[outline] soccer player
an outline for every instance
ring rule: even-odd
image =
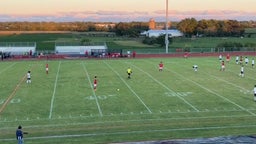
[[[27,74],[27,79],[26,83],[31,83],[31,71],[28,71]]]
[[[244,76],[244,67],[245,66],[241,65],[241,68],[239,76],[245,77]]]
[[[94,77],[94,81],[93,88],[94,86],[94,91],[96,91],[97,87],[97,76]]]
[[[238,54],[236,57],[236,64],[238,64],[239,58]]]
[[[49,67],[48,69],[48,63],[46,63],[46,74],[48,74]]]
[[[188,56],[188,52],[185,52],[184,54],[184,58],[186,58],[187,60]]]
[[[197,65],[193,65],[192,67],[196,73],[198,70],[198,66]]]
[[[23,142],[23,134],[29,134],[27,132],[23,132],[22,130],[22,126],[18,126],[18,129],[16,131],[16,139],[18,140],[18,144],[23,144],[24,140]]]
[[[162,71],[163,69],[163,65],[162,60],[159,64],[159,71]]]
[[[225,69],[225,62],[223,60],[221,63],[221,67],[220,71],[224,71]]]
[[[231,58],[229,53],[228,55],[227,53],[226,60],[228,62],[229,62]]]
[[[136,51],[133,51],[132,53],[133,57],[134,59],[136,55]]]
[[[132,71],[130,67],[127,69],[128,79],[132,78],[131,77],[131,75]]]
[[[220,53],[219,57],[219,61],[222,61],[222,55]]]
[[[252,58],[252,68],[254,68],[254,64],[255,64],[254,58]]]
[[[239,62],[241,66],[243,63],[243,56],[240,56],[240,61]]]
[[[250,62],[249,61],[248,57],[245,57],[245,63],[246,65]]]
[[[254,85],[254,90],[253,88],[254,96],[254,100],[256,103],[256,85]]]

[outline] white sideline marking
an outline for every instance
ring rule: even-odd
[[[171,118],[161,119],[162,118],[156,119],[140,119],[126,120],[112,121],[94,122],[76,123],[57,124],[41,125],[26,126],[26,128],[36,128],[41,127],[39,128],[54,127],[60,127],[70,125],[68,126],[85,125],[103,124],[110,123],[114,123],[131,122],[136,122],[153,121],[158,121],[175,120],[190,120],[201,119],[205,119],[228,118],[240,118],[251,117],[255,117],[251,115],[242,115],[240,116],[234,115],[232,116],[217,116],[199,117],[188,117],[184,118],[184,117]],[[0,128],[2,130],[15,129],[15,127],[6,127],[4,128]]]
[[[171,110],[165,111],[167,112],[163,112],[160,114],[171,114],[169,113],[176,114],[185,114],[198,113],[202,113],[217,112],[215,111],[222,112],[242,112],[245,110],[237,109],[233,110],[229,110],[225,109],[226,110],[220,110],[222,109],[218,110],[214,109],[215,110],[203,111],[198,111],[200,112],[192,111],[183,111],[177,110],[172,112]],[[91,113],[89,116],[81,116],[83,117],[77,116],[70,116],[60,118],[62,119],[56,118],[52,118],[51,120],[62,120],[79,119],[83,118],[85,119],[87,118],[98,117],[97,115],[93,116]],[[30,122],[40,121],[49,120],[48,118],[46,119],[47,118],[43,118],[39,119],[19,119],[17,120],[21,122],[24,121],[32,121]],[[139,113],[135,113],[131,112],[131,114],[124,114],[125,116],[140,115],[148,115],[151,113],[145,113],[141,112]],[[106,117],[119,116],[123,116],[119,114],[114,114],[112,113],[108,115],[103,115]],[[0,121],[1,122],[7,122],[7,123],[11,122],[15,122],[15,120],[8,120],[8,122],[6,118]],[[251,108],[253,109],[246,109],[249,110],[254,111],[255,109]],[[156,115],[158,114],[156,113],[155,113]],[[233,117],[232,115],[231,117]]]
[[[96,102],[99,113],[101,117],[103,116],[102,111],[100,105],[98,101],[98,99],[95,93],[94,89],[92,85],[92,83],[90,79],[90,77],[84,63],[82,63],[84,70],[89,81],[90,85],[91,88]]]
[[[137,94],[126,82],[120,75],[120,74],[113,69],[109,64],[104,61],[104,62],[112,71],[116,73],[117,76],[118,74],[118,76],[124,83],[129,89],[139,100],[144,106],[148,111],[149,113],[153,113],[152,112],[150,109],[143,101]]]
[[[184,79],[185,79],[193,83],[199,87],[217,96],[225,100],[234,105],[247,112],[254,116],[256,116],[256,114],[241,106],[225,97],[224,97],[221,95],[203,86],[194,81],[184,77],[184,76],[176,72],[168,70],[171,72],[176,73],[174,74],[178,75]]]
[[[61,63],[61,61],[59,61],[58,70],[56,76],[54,87],[53,93],[51,101],[50,109],[49,118],[50,120],[52,118],[53,104],[54,104],[55,96],[57,84],[59,72]]]
[[[150,130],[132,131],[112,132],[106,133],[108,132],[98,133],[93,133],[79,134],[61,135],[39,136],[41,137],[29,137],[24,139],[28,140],[32,140],[47,139],[57,139],[64,138],[81,137],[85,137],[100,136],[105,135],[103,136],[110,135],[119,135],[136,134],[144,133],[167,132],[185,131],[210,130],[224,129],[245,128],[249,128],[256,127],[256,125],[232,125],[230,126],[219,126],[203,127],[185,128],[167,129],[156,129]],[[9,139],[11,138],[7,139],[0,139],[0,141],[15,141],[17,140],[13,138]]]
[[[162,83],[156,79],[151,75],[148,73],[144,71],[138,67],[134,65],[130,64],[131,65],[138,69],[149,76],[149,77],[159,84],[165,88],[169,91],[173,93],[175,93],[175,92]],[[182,97],[178,95],[177,96],[178,98],[182,100],[196,111],[199,111],[196,107],[191,104]]]

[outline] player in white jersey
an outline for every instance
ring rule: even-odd
[[[253,88],[254,96],[254,100],[256,103],[256,85],[254,85],[254,90]]]
[[[249,61],[248,57],[245,57],[245,63],[246,65],[250,62]]]
[[[197,65],[193,65],[192,67],[196,73],[198,70],[198,66]]]
[[[253,57],[252,60],[252,66],[254,69],[255,62]]]
[[[236,64],[238,64],[239,60],[239,56],[237,54],[235,61],[236,59]]]
[[[27,81],[25,82],[30,83],[31,83],[31,71],[28,71],[27,74]]]
[[[241,68],[239,76],[245,77],[244,76],[244,67],[245,66],[241,65]]]
[[[220,53],[219,57],[219,61],[222,61],[222,55]]]

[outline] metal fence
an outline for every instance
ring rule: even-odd
[[[195,53],[205,53],[222,52],[254,52],[256,51],[256,47],[234,47],[230,48],[170,48],[168,49],[168,53],[182,53],[186,52]],[[161,54],[166,53],[166,49],[165,48],[161,49],[152,49],[145,48],[141,49],[125,49],[123,50],[123,54],[130,53],[128,52],[136,51],[137,54]]]
[[[36,47],[36,42],[0,42],[0,47]]]

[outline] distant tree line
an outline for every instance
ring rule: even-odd
[[[84,32],[114,32],[119,36],[138,37],[142,31],[148,30],[148,23],[146,22],[130,22],[110,23],[104,22],[106,23],[86,22],[0,22],[0,31],[63,31]]]
[[[112,23],[104,23],[104,25],[100,25],[103,23],[84,22],[0,22],[0,31],[74,31],[79,32],[98,31],[104,31],[102,32],[112,31],[112,27],[113,29]]]
[[[90,22],[0,22],[0,31],[62,31],[85,32],[114,32],[118,36],[135,37],[139,37],[140,33],[149,29],[148,22],[122,22],[116,23],[106,22],[102,23]],[[172,25],[172,28],[176,28],[182,32],[188,37],[195,36],[241,36],[245,33],[245,28],[252,28],[256,27],[256,22],[252,21],[244,21],[240,22],[235,20],[205,20],[205,19],[197,21],[195,18],[187,18],[175,23],[175,26]]]
[[[250,21],[244,21],[240,22],[236,20],[215,20],[211,19],[209,20],[205,20],[205,19],[197,21],[196,19],[192,18],[186,18],[178,23],[177,25],[177,29],[178,29],[185,34],[185,36],[189,37],[194,36],[207,36],[205,37],[212,36],[216,37],[231,36],[235,36],[233,37],[240,36],[244,36],[245,30],[245,28],[252,28],[256,26],[256,22]]]

